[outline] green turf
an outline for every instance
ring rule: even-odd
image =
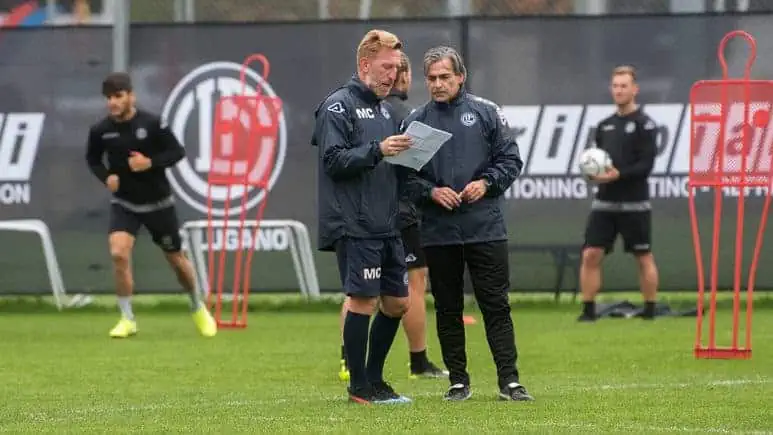
[[[107,339],[107,331],[117,318],[108,305],[53,314],[48,308],[13,310],[14,303],[5,303],[0,321],[2,348],[0,355],[0,433],[288,433],[311,432],[352,433],[501,433],[716,432],[773,431],[773,365],[773,313],[769,301],[756,304],[753,359],[746,361],[695,360],[691,354],[695,328],[695,318],[662,318],[648,324],[640,320],[603,320],[593,325],[575,323],[578,305],[570,303],[524,302],[516,304],[514,315],[519,345],[522,380],[538,400],[533,403],[497,403],[494,370],[480,323],[468,327],[469,365],[473,381],[474,397],[466,403],[445,404],[440,398],[446,384],[441,381],[407,379],[407,350],[401,331],[387,365],[388,376],[398,390],[416,399],[412,405],[365,408],[346,403],[343,384],[336,377],[338,366],[338,323],[334,299],[315,312],[301,302],[274,303],[273,307],[291,307],[279,313],[257,308],[250,316],[247,330],[223,331],[212,340],[198,337],[182,304],[136,303],[141,332],[137,337],[125,341]],[[429,319],[430,358],[440,362],[433,318]],[[727,308],[722,308],[722,333],[727,337]]]

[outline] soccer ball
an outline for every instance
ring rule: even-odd
[[[579,168],[583,175],[588,176],[597,176],[606,172],[609,167],[612,166],[612,161],[610,156],[605,150],[598,148],[589,148],[582,153],[579,160]]]

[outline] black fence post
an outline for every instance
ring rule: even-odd
[[[466,83],[465,84],[468,91],[471,91],[471,83],[470,72],[472,71],[470,54],[469,27],[470,20],[469,16],[459,17],[460,25],[460,51],[463,59],[464,59],[467,71]]]

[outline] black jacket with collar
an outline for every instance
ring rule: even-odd
[[[332,92],[315,110],[315,127],[311,143],[319,148],[318,219],[318,249],[322,251],[333,251],[335,242],[343,237],[370,239],[400,236],[397,225],[398,207],[398,168],[384,161],[379,145],[385,138],[399,133],[399,121],[393,114],[390,104],[380,99],[360,80],[355,76],[343,86]]]
[[[419,223],[419,216],[416,204],[408,198],[407,193],[403,190],[401,193],[401,199],[399,205],[398,227],[402,230],[411,226]],[[413,110],[411,106],[407,104],[407,94],[393,89],[385,99],[392,105],[394,116],[400,121],[406,118]]]
[[[468,93],[463,88],[454,99],[447,103],[428,102],[413,111],[403,122],[403,130],[414,120],[454,134],[418,173],[413,173],[408,184],[412,196],[421,202],[422,245],[427,246],[451,245],[506,240],[507,234],[501,203],[503,194],[521,172],[523,164],[516,141],[500,109],[495,103]],[[468,183],[480,179],[486,180],[488,187],[485,196],[474,203],[463,202],[459,208],[449,211],[431,200],[431,190],[436,187],[449,187],[460,194]]]
[[[409,115],[413,109],[410,105],[406,102],[408,97],[407,93],[399,91],[393,89],[390,93],[385,99],[392,107],[397,119],[401,121]]]

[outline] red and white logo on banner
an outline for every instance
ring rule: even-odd
[[[162,112],[162,118],[186,149],[186,158],[167,171],[168,178],[177,196],[190,207],[204,214],[208,213],[208,194],[212,196],[212,216],[221,217],[237,213],[242,206],[242,197],[247,196],[244,206],[251,209],[260,204],[278,180],[284,165],[287,141],[287,127],[281,108],[275,109],[275,103],[279,103],[278,96],[265,78],[252,68],[245,69],[243,81],[241,75],[243,68],[241,64],[232,62],[214,62],[199,66],[181,79],[170,93]],[[227,101],[232,98],[262,98],[254,101],[256,111],[240,110],[238,105],[226,110],[231,136],[225,136],[225,141],[216,133],[220,124],[216,112],[222,101]],[[209,185],[212,175],[208,173],[214,168],[221,174],[222,163],[212,161],[216,158],[237,164],[225,169],[225,173],[231,174],[231,170],[253,169],[245,189],[243,176],[234,186]],[[245,147],[252,147],[254,164],[249,166],[250,155]],[[225,210],[227,201],[229,210]]]

